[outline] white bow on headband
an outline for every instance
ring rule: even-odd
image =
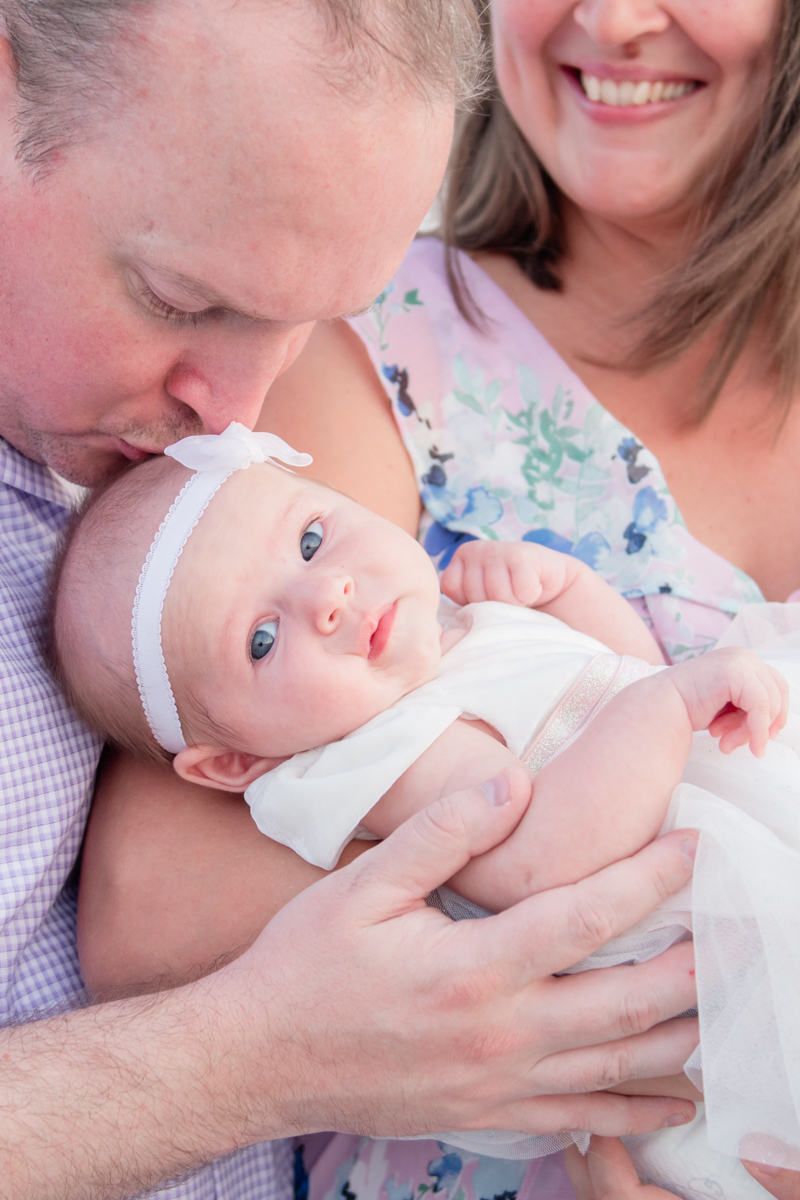
[[[164,602],[175,567],[188,539],[213,496],[231,474],[254,464],[269,462],[277,466],[286,463],[296,466],[307,466],[313,461],[310,455],[297,452],[279,437],[268,432],[253,432],[238,422],[232,422],[222,434],[187,437],[165,449],[165,454],[196,472],[178,494],[157,532],[140,573],[132,615],[133,658],[139,692],[148,724],[157,742],[170,753],[177,753],[186,747],[162,649],[161,624]]]
[[[308,466],[313,461],[310,455],[297,452],[278,436],[268,432],[253,432],[240,423],[233,421],[221,435],[203,435],[187,437],[165,449],[164,453],[185,466],[199,472],[225,468],[230,472],[272,460],[276,466],[285,463],[295,466]]]

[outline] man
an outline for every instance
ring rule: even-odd
[[[314,322],[364,308],[389,278],[435,192],[447,157],[458,71],[475,39],[467,3],[327,0],[0,0],[0,466],[0,703],[3,709],[3,922],[0,934],[0,1000],[13,1028],[0,1035],[0,1198],[120,1197],[262,1139],[333,1127],[388,1134],[463,1126],[619,1132],[690,1118],[690,1102],[578,1094],[628,1078],[676,1071],[694,1044],[692,1022],[658,1024],[692,1004],[691,959],[684,945],[636,971],[555,980],[551,976],[642,915],[688,877],[693,838],[678,835],[579,887],[541,897],[471,929],[450,926],[421,903],[425,893],[511,830],[515,816],[475,793],[444,803],[350,866],[290,903],[239,960],[187,988],[56,1016],[81,993],[74,934],[74,891],[63,888],[77,856],[100,746],[66,709],[44,669],[40,644],[48,562],[72,501],[66,480],[90,486],[185,434],[255,421],[271,382],[295,357]],[[174,1184],[173,1196],[285,1197],[286,1147],[261,1145]],[[343,973],[359,987],[342,990]]]

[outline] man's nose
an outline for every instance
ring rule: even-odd
[[[294,359],[305,341],[312,326],[299,326],[287,331],[258,328],[253,321],[249,329],[216,331],[210,335],[202,333],[185,348],[165,379],[166,393],[198,414],[207,433],[220,433],[234,420],[251,428],[255,425],[268,390],[274,380]]]
[[[319,633],[327,636],[334,633],[340,628],[355,591],[354,581],[348,575],[341,573],[316,578],[309,597],[312,622]]]
[[[671,18],[657,0],[581,0],[573,11],[573,18],[597,44],[611,46],[617,46],[632,42],[647,33],[662,33],[669,27]]]

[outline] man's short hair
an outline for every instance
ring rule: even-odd
[[[86,127],[88,118],[102,108],[123,80],[121,48],[131,39],[131,32],[147,13],[171,0],[0,0],[0,14],[13,52],[18,94],[18,158],[34,170],[42,170],[57,151],[68,146]],[[340,46],[349,64],[357,68],[340,73],[343,80],[368,82],[379,64],[393,66],[424,94],[452,94],[460,102],[477,92],[481,76],[481,38],[475,0],[310,0],[321,14],[331,40]]]

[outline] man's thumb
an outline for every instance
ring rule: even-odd
[[[422,902],[429,893],[449,879],[473,857],[484,853],[504,840],[514,829],[526,809],[530,792],[520,788],[517,780],[504,772],[480,786],[457,792],[435,802],[406,821],[379,846],[346,869],[361,874],[360,884],[380,883],[379,895],[373,899],[384,911],[371,910],[381,920],[399,914]]]

